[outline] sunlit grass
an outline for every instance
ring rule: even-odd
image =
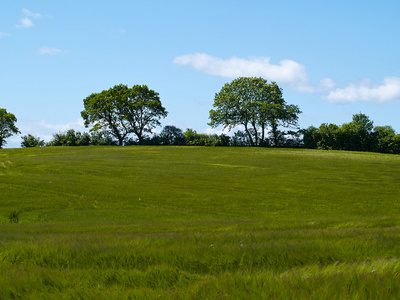
[[[258,299],[275,298],[332,299],[399,298],[400,217],[400,157],[392,155],[327,151],[245,148],[159,147],[60,147],[58,148],[8,149],[0,151],[0,299],[82,298],[87,299],[156,299]]]

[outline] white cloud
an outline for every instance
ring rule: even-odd
[[[352,84],[343,88],[336,88],[336,84],[331,78],[323,78],[316,84],[311,84],[308,78],[305,66],[295,61],[289,59],[280,61],[278,64],[271,64],[269,57],[259,57],[248,59],[233,57],[225,60],[217,57],[213,57],[203,53],[196,53],[174,57],[173,63],[191,67],[197,70],[211,75],[234,78],[243,76],[248,77],[262,77],[271,81],[275,81],[279,84],[287,84],[294,89],[303,92],[317,92],[328,91],[328,95],[323,97],[330,101],[339,103],[361,101],[368,101],[383,102],[397,99],[400,100],[400,77],[385,77],[383,84],[374,84],[369,79],[356,84]]]
[[[47,54],[52,55],[65,54],[69,52],[68,50],[63,50],[56,48],[43,47],[39,49],[39,53],[42,55],[46,55]]]
[[[400,100],[400,77],[385,77],[382,85],[373,84],[370,80],[367,79],[357,84],[352,84],[344,88],[338,88],[330,92],[326,98],[333,102],[353,102],[361,100],[362,101],[368,101],[383,102],[398,99]]]
[[[0,38],[2,37],[6,37],[11,35],[9,33],[1,32],[0,33]]]
[[[27,9],[23,8],[22,11],[24,14],[30,17],[37,18],[41,18],[41,14],[39,13],[34,13],[30,11]]]
[[[196,53],[194,54],[184,55],[176,57],[173,61],[176,64],[188,66],[207,74],[232,78],[245,76],[243,77],[259,76],[267,79],[271,81],[275,81],[279,83],[287,83],[296,89],[306,92],[313,92],[314,88],[309,83],[308,77],[304,66],[295,61],[287,59],[279,62],[279,64],[271,64],[269,57],[257,57],[249,59],[245,59],[234,57],[225,60],[202,53]]]
[[[42,17],[43,16],[39,13],[34,13],[29,10],[25,8],[23,8],[22,11],[27,17],[20,19],[20,23],[15,26],[20,29],[24,29],[29,28],[34,26],[34,24],[31,18],[35,18],[37,19]]]
[[[17,24],[16,27],[20,29],[24,29],[29,28],[34,26],[34,25],[31,19],[29,18],[24,18],[20,19],[20,24]]]

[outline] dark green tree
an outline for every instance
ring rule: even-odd
[[[322,149],[328,150],[332,150],[339,149],[339,142],[338,140],[340,127],[335,124],[329,123],[331,124],[324,123],[323,122],[318,129],[318,137],[319,139],[317,143],[317,148]]]
[[[216,141],[215,146],[230,146],[231,140],[232,139],[228,136],[224,134],[220,134],[222,135],[217,136],[217,140]]]
[[[372,151],[376,152],[385,153],[394,153],[394,138],[396,134],[394,129],[390,126],[376,126],[373,131],[373,142]]]
[[[7,143],[6,140],[8,138],[15,134],[19,134],[20,132],[16,126],[15,124],[17,121],[17,119],[14,114],[10,113],[8,113],[6,109],[0,108],[0,149]]]
[[[309,126],[308,128],[302,130],[303,135],[303,139],[304,147],[310,149],[317,149],[318,147],[318,143],[320,139],[320,136],[319,129],[313,126]]]
[[[371,151],[372,141],[373,143],[372,131],[374,127],[373,122],[364,114],[360,113],[358,114],[354,114],[352,118],[352,122],[348,123],[342,125],[340,131],[340,149],[346,150],[357,151]]]
[[[210,111],[210,126],[214,127],[221,126],[230,130],[238,125],[242,125],[251,145],[255,146],[267,144],[265,134],[270,128],[274,146],[279,146],[281,138],[285,133],[278,129],[282,127],[297,126],[298,116],[301,112],[299,108],[295,105],[288,105],[283,98],[282,91],[275,82],[268,84],[266,80],[262,78],[248,77],[240,77],[224,85],[219,93],[215,95],[213,107],[215,108]]]
[[[160,143],[164,145],[185,145],[185,137],[182,130],[176,127],[171,125],[166,125],[163,129],[160,134]]]
[[[231,140],[231,144],[234,146],[251,146],[251,144],[249,138],[249,137],[244,131],[238,130],[239,131],[235,132]]]
[[[42,140],[38,137],[36,137],[30,134],[27,135],[23,136],[22,137],[21,147],[23,148],[32,147],[43,147],[45,144],[44,140]]]
[[[400,154],[400,134],[396,134],[393,138],[392,140],[391,147],[391,153],[396,154]]]
[[[78,144],[78,138],[77,134],[74,129],[69,129],[69,130],[65,132],[61,132],[53,134],[53,139],[46,145],[51,146],[77,146]],[[79,137],[81,134],[79,131],[78,133]]]

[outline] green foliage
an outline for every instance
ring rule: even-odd
[[[369,120],[369,117],[361,113],[353,115],[352,122],[342,125],[340,129],[340,135],[339,148],[344,150],[365,151],[371,151],[372,138],[373,122]]]
[[[108,90],[104,90],[99,93],[94,93],[83,100],[84,105],[84,109],[81,113],[81,115],[84,120],[86,126],[93,124],[92,131],[101,131],[106,132],[116,138],[121,146],[126,138],[131,132],[128,121],[122,111],[126,100],[126,94],[128,90],[128,86],[120,84],[113,87]]]
[[[136,85],[129,89],[128,89],[126,102],[124,104],[123,109],[123,113],[125,117],[129,122],[132,131],[137,137],[140,143],[146,133],[151,133],[151,130],[161,125],[159,120],[166,117],[168,113],[161,103],[158,93],[150,89],[145,85]]]
[[[45,144],[44,140],[42,140],[38,137],[32,136],[31,134],[27,134],[29,135],[22,136],[22,140],[21,145],[22,148],[35,147],[43,147]]]
[[[15,124],[17,121],[17,119],[14,114],[10,113],[8,113],[6,109],[0,108],[0,149],[7,143],[6,139],[12,136],[12,135],[20,133],[18,129]]]
[[[378,126],[374,128],[373,133],[373,143],[372,148],[371,150],[375,152],[386,153],[400,153],[395,150],[395,138],[396,134],[394,130],[391,126]]]
[[[174,126],[169,125],[164,127],[160,134],[160,143],[163,145],[185,145],[185,137],[182,130]]]
[[[90,135],[90,145],[92,145],[97,146],[95,145],[102,146],[108,146],[117,145],[117,142],[113,139],[111,135],[106,132],[98,131],[94,132],[91,132]]]
[[[361,113],[353,115],[352,122],[346,123],[341,126],[333,124],[321,124],[319,128],[311,126],[304,130],[302,130],[303,135],[304,147],[311,149],[339,150],[360,151],[369,151],[385,153],[400,154],[396,134],[392,127],[388,126],[378,126],[374,128],[373,123],[366,115]]]
[[[278,128],[282,127],[297,126],[298,116],[301,112],[299,108],[295,105],[288,105],[283,98],[282,91],[275,82],[268,84],[266,80],[262,78],[248,77],[240,77],[224,85],[219,93],[215,95],[213,107],[215,108],[210,111],[210,126],[215,127],[221,125],[225,128],[231,129],[239,125],[242,125],[249,141],[251,146],[263,145],[267,144],[265,133],[269,128],[271,131],[273,145],[277,146],[281,145],[282,137],[285,133]]]
[[[88,133],[75,132],[75,130],[71,129],[67,131],[63,133],[64,132],[57,133],[53,135],[53,139],[48,143],[48,146],[86,146],[90,145],[90,137]]]
[[[145,133],[149,133],[154,128],[160,125],[159,119],[167,116],[167,112],[161,103],[158,93],[150,89],[145,85],[136,85],[129,89],[127,85],[120,84],[96,94],[92,94],[83,100],[84,104],[84,109],[81,114],[86,126],[93,124],[92,131],[101,131],[116,138],[122,146],[130,134],[134,133],[140,141],[144,138]]]
[[[80,131],[76,131],[72,129],[65,132],[60,132],[53,135],[53,139],[47,143],[47,146],[78,146],[101,145],[116,145],[116,141],[112,139],[112,137],[105,132],[97,131],[90,134],[86,132],[81,133]]]
[[[240,131],[235,132],[232,138],[232,146],[251,146],[251,143],[248,135],[244,132],[239,130]]]
[[[230,137],[226,135],[222,134],[221,135],[213,134],[200,134],[195,131],[195,130],[189,128],[183,133],[185,141],[185,144],[189,146],[230,146]]]

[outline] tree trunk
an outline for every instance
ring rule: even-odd
[[[278,135],[277,124],[275,123],[270,124],[272,125],[272,133],[274,142],[274,146],[277,147],[278,145]]]
[[[245,126],[245,130],[249,138],[251,146],[254,146],[254,143],[251,135],[247,127],[247,124],[243,125]]]

